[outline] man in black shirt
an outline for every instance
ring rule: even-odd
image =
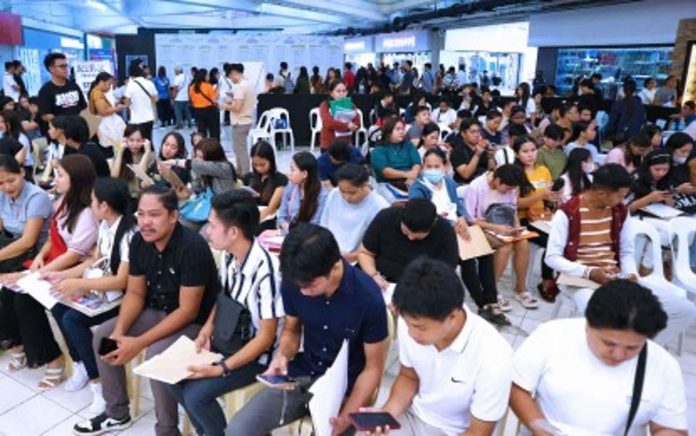
[[[178,202],[175,192],[155,185],[146,189],[140,199],[137,213],[139,233],[133,236],[130,247],[129,274],[127,288],[118,316],[100,325],[94,335],[93,348],[98,354],[104,338],[116,340],[117,349],[97,358],[106,410],[103,414],[74,426],[74,433],[94,435],[129,427],[132,423],[129,411],[129,404],[124,366],[146,349],[146,360],[164,351],[182,335],[194,338],[208,317],[220,287],[215,262],[207,243],[199,234],[178,224]],[[177,435],[177,403],[162,383],[152,380],[151,385],[154,398],[157,421],[154,432],[158,435]]]
[[[450,135],[447,139],[448,144],[453,148],[450,157],[451,163],[454,170],[454,180],[458,183],[469,183],[478,176],[493,168],[494,162],[492,158],[492,150],[487,149],[487,145],[482,137],[482,133],[480,124],[477,120],[471,119],[463,119],[460,125],[460,133],[456,135]]]
[[[89,128],[87,122],[80,115],[56,116],[51,123],[58,129],[63,130],[66,141],[66,146],[64,155],[69,155],[74,153],[85,154],[92,162],[96,171],[97,177],[110,177],[110,168],[100,146],[92,142],[89,142]]]
[[[358,255],[358,259],[361,269],[373,278],[383,290],[388,286],[387,282],[398,282],[406,265],[419,256],[425,256],[442,261],[456,268],[459,259],[458,246],[453,226],[446,220],[438,216],[434,204],[428,199],[411,199],[402,207],[393,207],[380,211],[366,230]]]
[[[69,70],[66,56],[61,53],[49,53],[44,59],[44,65],[51,75],[51,79],[42,86],[38,94],[39,100],[39,115],[42,120],[47,123],[51,121],[55,116],[62,115],[77,115],[88,106],[84,96],[78,85],[68,80]]]

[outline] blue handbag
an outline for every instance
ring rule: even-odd
[[[212,189],[209,186],[205,191],[199,194],[195,197],[188,200],[180,207],[180,216],[185,220],[196,223],[204,223],[208,221],[208,218],[212,208],[211,202],[213,195]]]

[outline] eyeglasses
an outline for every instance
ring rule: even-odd
[[[66,64],[59,64],[53,65],[57,68],[59,68],[64,69],[68,67],[68,66],[67,62]]]

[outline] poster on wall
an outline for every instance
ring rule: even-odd
[[[29,95],[37,95],[42,84],[41,81],[41,68],[43,67],[39,62],[39,50],[30,48],[17,48],[17,57],[22,63],[26,70],[23,76]]]
[[[74,63],[75,81],[82,90],[85,96],[87,96],[92,82],[93,82],[98,74],[102,72],[107,72],[113,75],[114,74],[113,63],[107,60],[103,60],[99,61],[82,61]]]
[[[144,54],[134,55],[130,55],[126,54],[125,57],[125,63],[126,75],[127,73],[131,63],[136,60],[138,59],[142,60],[144,66],[145,65],[150,65],[148,57],[149,56]]]

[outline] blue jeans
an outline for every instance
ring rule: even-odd
[[[183,381],[174,385],[166,385],[167,390],[185,409],[194,427],[199,435],[214,436],[224,436],[226,421],[224,413],[216,399],[220,396],[253,383],[257,375],[266,370],[264,366],[254,362],[233,370],[227,377],[220,377],[190,380]]]
[[[176,126],[183,127],[184,119],[190,127],[191,123],[191,116],[189,110],[189,101],[174,101],[174,109],[176,122]]]
[[[99,372],[97,366],[95,355],[98,350],[94,350],[92,345],[93,335],[90,327],[101,324],[105,321],[118,315],[118,307],[97,316],[90,317],[76,310],[62,304],[57,304],[51,311],[65,339],[71,357],[74,362],[79,362],[83,363],[90,380],[99,378]]]

